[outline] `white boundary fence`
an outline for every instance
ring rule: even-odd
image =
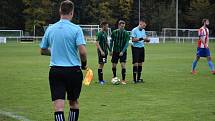
[[[197,40],[198,42],[199,37],[165,37],[161,36],[159,37],[162,42],[165,43],[169,40],[171,40],[172,42],[174,39],[176,43],[185,43],[185,41],[190,41],[192,43],[196,42]],[[209,37],[209,41],[211,41],[215,42],[215,37]]]
[[[21,37],[0,37],[0,39],[2,38],[5,40],[2,40],[2,43],[10,42],[12,39],[12,41],[16,41],[18,43],[37,43],[41,41],[42,40],[42,36],[35,36],[37,37],[31,36],[23,36]],[[157,38],[159,39],[159,43],[165,43],[170,41],[173,42],[175,41],[175,43],[183,43],[188,42],[193,43],[197,42],[199,38],[197,37],[165,37],[165,40],[164,37],[160,36],[161,37],[156,37],[157,40]],[[209,38],[210,42],[215,42],[215,37],[211,37]],[[28,39],[33,41],[20,41],[23,39]],[[91,39],[94,41],[88,41],[86,38],[86,41],[91,42],[95,42],[95,38]],[[110,40],[110,37],[109,38]]]

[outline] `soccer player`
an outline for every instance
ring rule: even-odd
[[[40,45],[42,55],[50,55],[51,57],[50,61],[49,82],[51,94],[52,102],[53,100],[54,110],[55,110],[54,115],[55,121],[65,121],[64,114],[65,95],[67,94],[67,98],[69,101],[69,105],[70,109],[69,114],[69,121],[78,121],[79,113],[79,108],[78,99],[81,91],[83,76],[81,69],[86,69],[87,65],[86,50],[85,46],[86,42],[85,42],[82,29],[78,26],[74,24],[70,21],[73,17],[74,6],[73,2],[69,1],[70,0],[66,0],[61,3],[60,8],[59,13],[60,11],[60,20],[51,26],[48,27]]]
[[[145,61],[145,53],[144,42],[148,42],[150,41],[146,36],[145,30],[144,29],[146,26],[146,22],[144,20],[140,20],[139,23],[139,25],[133,29],[131,33],[132,41],[132,47],[131,45],[132,52],[133,73],[133,79],[134,83],[143,82],[143,79],[141,79],[142,66],[144,61]]]
[[[118,29],[117,29],[112,32],[110,46],[110,54],[112,57],[111,63],[112,61],[112,66],[113,78],[117,77],[116,76],[116,68],[119,58],[120,60],[122,70],[121,68],[122,79],[121,82],[122,84],[126,84],[125,78],[126,74],[126,65],[125,67],[127,56],[127,48],[129,44],[129,38],[130,40],[129,33],[124,29],[125,25],[125,21],[121,20],[118,23]]]
[[[191,73],[194,74],[196,74],[196,70],[195,70],[198,60],[199,62],[200,57],[205,57],[207,58],[209,67],[212,74],[215,74],[214,67],[214,66],[211,59],[209,47],[208,48],[209,40],[209,30],[208,28],[209,24],[209,20],[207,19],[203,19],[202,22],[203,26],[199,29],[198,33],[199,37],[197,51],[196,58],[193,62],[192,65],[192,69]]]
[[[99,82],[102,86],[105,82],[103,79],[103,69],[104,65],[107,61],[108,49],[109,48],[107,36],[108,34],[107,35],[108,27],[108,23],[106,21],[102,21],[100,25],[102,29],[101,30],[101,31],[97,33],[96,38],[97,36],[96,40],[96,44],[98,56],[98,61],[99,65],[98,70],[98,76]]]

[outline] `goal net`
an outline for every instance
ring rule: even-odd
[[[23,30],[0,30],[0,37],[2,37],[6,38],[7,41],[17,41],[18,42],[23,35]]]
[[[186,41],[191,41],[192,43],[196,40],[198,40],[198,29],[178,29],[178,37],[176,36],[176,32],[177,32],[176,28],[163,28],[162,31],[163,37],[162,37],[164,44],[166,41],[170,41],[174,40],[179,43],[182,42],[184,43]]]
[[[86,41],[96,41],[96,33],[100,31],[102,29],[98,27],[100,26],[98,25],[80,25],[81,29],[82,28]],[[111,34],[111,30],[109,27],[108,29],[108,37],[109,39]]]
[[[84,36],[86,40],[86,41],[95,42],[96,40],[96,33],[100,31],[102,29],[98,26],[100,25],[78,25],[82,28]],[[108,28],[108,37],[111,38],[109,37],[111,34],[111,30],[112,29]],[[48,26],[44,26],[43,29],[44,27],[44,32],[46,30]],[[53,24],[49,24],[49,26],[51,25]]]

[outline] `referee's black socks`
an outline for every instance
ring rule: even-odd
[[[99,81],[103,81],[103,73],[102,69],[98,69],[98,73]]]
[[[133,80],[136,84],[137,80],[137,75],[138,67],[137,66],[133,66]]]
[[[68,121],[78,121],[79,115],[79,109],[72,109],[70,108],[69,116],[68,119],[69,117]]]
[[[64,114],[64,112],[63,111],[59,111],[54,113],[55,119],[55,121],[65,121]]]
[[[138,73],[137,80],[140,80],[142,70],[142,66],[138,66]]]

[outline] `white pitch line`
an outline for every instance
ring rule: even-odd
[[[8,117],[16,119],[22,121],[30,121],[30,120],[22,116],[17,115],[11,112],[7,112],[0,110],[0,114]]]

